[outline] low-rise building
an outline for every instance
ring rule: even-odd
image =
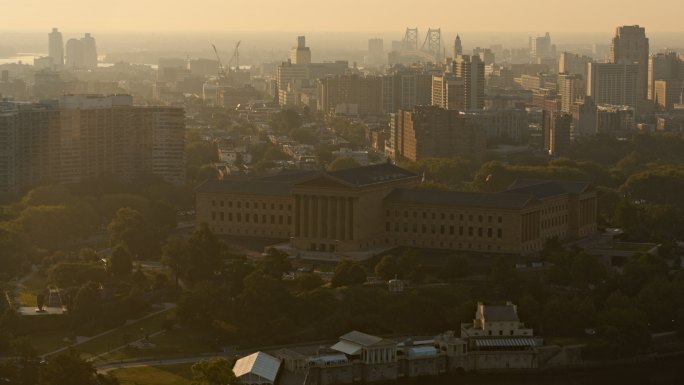
[[[330,172],[308,171],[283,173],[273,176],[243,180],[206,181],[196,189],[197,223],[206,222],[217,235],[234,235],[269,238],[288,239],[295,250],[339,253],[376,251],[397,246],[407,246],[507,254],[531,254],[541,250],[546,240],[555,237],[565,240],[582,237],[596,232],[596,192],[588,183],[555,181],[518,180],[506,191],[493,193],[441,191],[415,188],[421,183],[418,175],[388,163]]]

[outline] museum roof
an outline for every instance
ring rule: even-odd
[[[445,205],[459,205],[473,207],[493,208],[502,209],[520,209],[536,202],[535,198],[529,194],[516,194],[510,193],[506,194],[496,193],[470,192],[463,192],[421,189],[400,189],[393,190],[385,199],[385,201],[392,202],[417,203],[422,204]]]
[[[590,184],[586,182],[562,181],[549,181],[530,179],[518,179],[503,193],[510,194],[528,194],[540,199],[567,194],[582,194],[590,188]]]
[[[388,163],[378,164],[328,172],[326,174],[333,178],[357,187],[361,187],[390,182],[408,179],[417,178],[418,175],[410,171]]]
[[[237,360],[232,370],[237,378],[250,373],[258,376],[269,381],[274,382],[277,376],[281,364],[280,360],[270,355],[263,352],[257,352]]]
[[[250,194],[273,195],[288,195],[291,189],[292,183],[286,182],[257,179],[249,179],[245,180],[207,180],[194,189],[196,193],[213,193],[220,192],[236,194]]]
[[[511,305],[483,305],[484,314],[483,314],[485,322],[498,322],[519,321],[515,306]]]

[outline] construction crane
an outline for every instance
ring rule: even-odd
[[[235,70],[239,72],[239,47],[242,41],[238,41],[235,46],[233,54],[230,59],[228,65],[228,69],[230,73],[232,62],[235,61]]]
[[[215,45],[213,43],[212,46],[218,61],[218,75],[219,79],[227,77],[226,76],[225,68],[223,65],[219,54]]]

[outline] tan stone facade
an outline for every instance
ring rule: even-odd
[[[393,165],[376,165],[329,173],[308,172],[258,179],[235,181],[207,181],[197,189],[197,223],[207,222],[216,234],[225,235],[288,239],[294,248],[307,251],[342,252],[372,251],[395,246],[402,246],[509,254],[530,254],[542,249],[546,240],[557,236],[560,240],[574,239],[596,232],[596,194],[587,183],[563,182],[518,181],[509,190],[499,193],[452,192],[417,189],[421,179],[416,175]]]

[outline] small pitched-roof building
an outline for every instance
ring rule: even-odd
[[[257,352],[237,360],[233,368],[233,372],[243,385],[271,385],[275,384],[281,365],[281,361],[277,358],[263,352]]]
[[[391,164],[380,164],[330,172],[313,171],[285,172],[272,176],[239,180],[206,181],[196,189],[197,223],[207,222],[216,234],[290,240],[290,246],[298,250],[322,252],[374,252],[396,246],[405,246],[509,254],[528,254],[540,251],[549,238],[574,239],[596,232],[596,192],[589,184],[581,182],[518,180],[506,191],[494,193],[441,191],[417,188],[421,182],[417,174]]]

